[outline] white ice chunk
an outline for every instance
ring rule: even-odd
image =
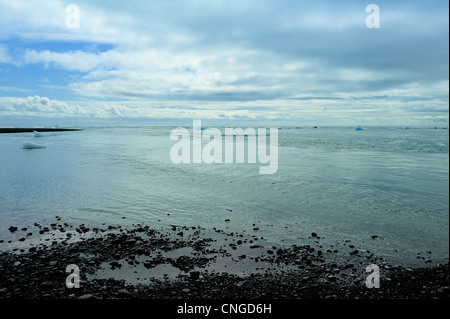
[[[46,148],[46,146],[39,144],[38,144],[31,142],[27,142],[25,143],[20,147],[23,149],[42,149]]]

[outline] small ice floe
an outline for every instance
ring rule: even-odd
[[[31,142],[27,142],[25,143],[20,147],[23,149],[42,149],[46,148],[46,146],[39,144],[38,144]]]
[[[362,127],[358,125],[359,126],[354,127],[354,130],[357,131],[361,130],[365,130],[366,129]]]
[[[411,128],[409,126],[405,126],[404,129],[407,130]]]
[[[37,131],[34,131],[34,137],[42,137],[45,136],[41,133]]]

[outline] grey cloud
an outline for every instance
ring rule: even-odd
[[[77,56],[66,52],[52,52],[33,48],[27,55],[29,63],[47,64],[52,67],[81,73],[85,76],[75,76],[67,87],[76,97],[94,100],[170,101],[175,103],[190,102],[217,102],[227,105],[224,110],[238,110],[235,105],[231,106],[227,102],[242,102],[241,110],[249,110],[247,103],[271,102],[279,110],[278,101],[287,101],[292,108],[309,103],[318,108],[326,104],[350,104],[349,109],[356,109],[355,104],[362,103],[362,109],[374,104],[390,102],[390,108],[405,112],[419,110],[418,102],[427,103],[423,110],[438,110],[440,103],[448,102],[448,92],[441,87],[429,89],[434,84],[448,82],[448,1],[376,1],[381,10],[381,29],[367,29],[364,24],[367,15],[364,3],[359,0],[343,1],[273,1],[269,0],[223,1],[154,0],[150,1],[98,1],[78,0],[81,11],[103,12],[98,27],[107,27],[108,33],[98,38],[91,38],[94,44],[107,38],[112,47],[102,54],[81,50]],[[91,110],[107,116],[123,116],[132,110],[138,116],[141,109],[106,107]],[[45,100],[22,105],[23,109],[50,111],[61,105]],[[6,45],[0,48],[0,61],[12,52]],[[146,54],[153,54],[150,59],[146,59]],[[222,112],[220,116],[233,116]]]

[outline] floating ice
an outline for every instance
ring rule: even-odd
[[[359,126],[354,127],[355,132],[356,131],[361,130],[363,130],[366,129],[362,127],[358,125]]]
[[[46,148],[46,146],[30,142],[28,142],[24,143],[21,147],[23,149],[42,149]]]
[[[34,137],[42,137],[45,136],[41,133],[37,131],[34,131]]]
[[[405,126],[404,129],[410,129],[410,127],[409,126]]]

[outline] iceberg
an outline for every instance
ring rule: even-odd
[[[47,147],[43,145],[30,142],[28,142],[24,143],[21,147],[23,149],[43,149]]]
[[[405,126],[404,129],[406,130],[411,128],[409,126]]]
[[[42,137],[45,136],[41,133],[37,131],[34,131],[34,137]]]
[[[366,129],[362,127],[358,125],[359,126],[354,127],[355,132],[356,131],[362,130]]]

